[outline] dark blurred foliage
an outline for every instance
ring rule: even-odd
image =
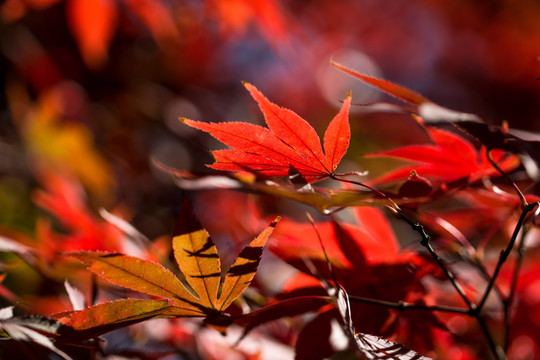
[[[207,135],[192,130],[177,121],[180,116],[197,120],[262,122],[255,105],[240,82],[244,80],[256,85],[271,101],[295,111],[320,130],[326,126],[350,88],[354,96],[351,123],[354,138],[345,165],[356,170],[360,153],[385,148],[385,142],[406,143],[414,137],[395,114],[383,119],[371,114],[363,104],[392,100],[329,66],[331,58],[359,71],[385,78],[409,87],[442,106],[476,114],[495,125],[507,120],[512,128],[540,131],[540,18],[540,4],[537,0],[453,1],[431,0],[402,1],[350,0],[280,1],[212,0],[5,0],[0,6],[0,229],[4,233],[43,234],[44,222],[54,231],[78,240],[78,233],[50,215],[101,221],[95,213],[100,206],[121,215],[150,239],[173,233],[185,194],[175,187],[169,176],[154,168],[153,159],[182,170],[203,171],[212,160],[209,151],[220,146]],[[226,205],[203,196],[194,199],[195,211],[208,228],[214,216],[229,220],[221,213]],[[235,199],[234,213],[228,213],[237,228],[230,237],[248,237],[255,231]],[[43,188],[74,206],[55,210],[39,201]],[[51,184],[52,172],[70,181]]]

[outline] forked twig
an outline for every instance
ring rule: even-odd
[[[341,178],[333,175],[333,179],[353,184],[367,188],[388,200],[392,205],[387,208],[411,226],[413,230],[419,234],[421,238],[420,244],[424,246],[440,268],[445,274],[456,291],[466,304],[468,308],[464,314],[474,317],[477,321],[488,343],[491,352],[496,359],[505,359],[505,356],[500,347],[495,342],[489,331],[485,322],[480,313],[480,307],[471,302],[458,282],[454,275],[438,255],[435,251],[430,242],[430,237],[426,232],[423,225],[408,218],[397,204],[385,194],[378,190],[368,185],[351,180]],[[399,309],[404,307],[399,303],[390,303],[386,304],[376,301],[371,303],[394,307]],[[489,290],[488,295],[493,287],[497,274],[496,272],[491,279],[488,286]],[[448,311],[449,309],[442,310],[441,308],[431,310]],[[364,299],[359,301],[367,302],[370,300]],[[353,301],[358,301],[353,298],[348,297]],[[522,194],[522,199],[525,199]],[[520,224],[518,227],[521,228]]]

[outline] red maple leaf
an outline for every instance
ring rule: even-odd
[[[268,128],[252,124],[239,122],[217,123],[205,123],[182,118],[183,122],[192,127],[205,131],[233,149],[212,151],[216,162],[208,167],[219,170],[234,171],[249,171],[268,176],[288,176],[292,168],[299,173],[309,182],[314,182],[333,175],[336,168],[348,149],[350,138],[350,130],[348,116],[351,98],[349,93],[346,98],[341,109],[328,126],[324,136],[324,153],[319,137],[314,129],[308,122],[292,111],[281,107],[271,102],[251,84],[245,83],[246,88],[257,102],[264,115]]]
[[[413,171],[435,183],[446,184],[465,178],[470,183],[487,176],[497,176],[499,172],[490,164],[485,147],[477,149],[468,141],[454,133],[433,127],[425,127],[433,142],[429,144],[413,145],[390,150],[366,154],[365,157],[389,157],[414,162],[387,172],[372,181],[377,184],[390,183],[406,180]],[[518,156],[508,154],[500,150],[492,150],[491,156],[503,171],[510,171],[517,167],[520,162]]]

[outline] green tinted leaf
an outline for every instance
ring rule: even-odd
[[[222,292],[219,299],[221,311],[225,310],[232,302],[242,294],[252,281],[258,267],[265,244],[275,227],[280,218],[278,217],[245,248],[242,251],[227,273],[223,281]]]
[[[111,302],[102,303],[82,310],[70,313],[58,320],[78,331],[101,327],[115,324],[132,323],[155,317],[165,310],[170,307],[166,300],[149,300],[127,299],[124,299]]]
[[[173,237],[173,249],[175,258],[188,283],[195,291],[199,297],[199,302],[202,306],[215,309],[217,296],[221,275],[221,270],[220,261],[215,247],[206,230],[200,230],[191,233]]]
[[[160,297],[171,299],[174,305],[190,308],[196,310],[199,308],[196,304],[195,300],[191,294],[177,278],[171,272],[161,265],[145,260],[125,255],[113,253],[85,252],[74,252],[69,254],[75,257],[87,264],[90,265],[89,270],[114,284],[147,294]]]

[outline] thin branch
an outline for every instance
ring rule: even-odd
[[[527,205],[522,211],[521,215],[515,228],[511,238],[505,250],[501,251],[498,262],[495,268],[494,272],[481,300],[477,308],[478,308],[479,313],[485,304],[490,293],[494,285],[496,279],[504,263],[508,257],[515,243],[520,231],[527,216],[537,205],[537,203],[527,204]]]
[[[355,302],[376,305],[387,307],[402,311],[415,309],[416,310],[437,311],[455,313],[461,314],[470,315],[470,309],[447,306],[437,305],[429,306],[431,305],[426,305],[410,303],[401,301],[397,302],[393,302],[362,297],[348,295],[351,302]]]
[[[423,225],[408,218],[397,204],[385,194],[370,186],[362,183],[342,178],[332,175],[331,178],[348,183],[354,184],[365,187],[381,196],[389,201],[393,205],[388,207],[392,212],[410,225],[421,237],[421,245],[425,247],[440,268],[445,274],[456,291],[467,305],[468,309],[464,314],[474,317],[477,321],[488,342],[489,347],[495,359],[501,360],[506,358],[500,347],[496,345],[483,319],[480,315],[480,308],[470,301],[452,273],[435,251],[431,245],[430,241],[430,237],[426,232]],[[488,285],[489,293],[493,287],[498,271],[496,271]],[[522,204],[526,204],[525,198],[518,189],[518,194],[522,195]],[[501,173],[506,176],[504,172],[498,168],[496,164],[492,162]],[[396,304],[398,309],[403,305]],[[377,304],[384,305],[379,300]],[[524,213],[529,210],[523,210]]]
[[[475,311],[476,307],[467,297],[453,274],[447,267],[442,260],[437,254],[431,245],[430,241],[430,237],[425,231],[424,227],[420,224],[412,221],[406,217],[400,212],[399,214],[403,220],[407,222],[421,237],[421,245],[425,247],[428,251],[437,264],[446,275],[457,292],[467,305],[471,311]]]
[[[324,255],[328,268],[329,271],[333,281],[334,281],[334,287],[338,286],[338,283],[336,275],[334,271],[333,266],[329,258],[324,245],[322,239],[314,221],[312,217],[309,213],[306,213],[308,219],[317,236],[320,245]]]
[[[509,295],[503,302],[504,308],[504,322],[505,330],[504,345],[504,349],[507,350],[509,345],[510,337],[510,312],[513,301],[515,297],[516,287],[523,260],[524,250],[524,245],[525,231],[523,231],[518,242],[517,247],[517,256],[513,272]]]

